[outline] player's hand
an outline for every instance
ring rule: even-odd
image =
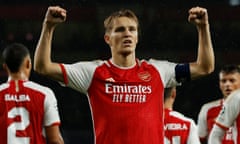
[[[194,7],[189,10],[189,14],[188,21],[198,26],[200,25],[204,25],[208,24],[208,16],[207,9],[200,7]]]
[[[53,26],[57,25],[56,24],[64,22],[66,19],[66,15],[67,17],[66,12],[67,14],[66,10],[58,6],[52,6],[48,7],[48,9],[46,13],[44,22]]]

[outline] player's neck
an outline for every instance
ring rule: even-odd
[[[113,56],[112,59],[112,63],[118,66],[123,67],[130,67],[136,65],[136,60],[135,55],[130,55],[126,56],[122,55],[117,55],[119,56]]]
[[[13,80],[28,80],[28,76],[22,72],[16,72],[18,73],[13,73],[9,74],[8,81]]]
[[[164,104],[164,108],[167,109],[172,110],[173,108],[173,103],[170,101],[165,101]]]

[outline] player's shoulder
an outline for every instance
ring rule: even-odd
[[[77,67],[75,68],[81,67],[79,68],[84,67],[84,68],[91,67],[96,67],[101,65],[105,63],[105,61],[103,60],[95,59],[97,60],[87,61],[81,61],[70,64],[66,64],[65,62],[64,66],[67,67],[72,67],[70,68]]]
[[[240,89],[238,89],[234,91],[228,96],[233,97],[239,98],[240,94]]]
[[[181,113],[177,111],[171,111],[170,110],[169,115],[177,117],[183,117],[185,116]]]
[[[206,103],[200,108],[203,110],[207,110],[213,107],[221,106],[222,102],[222,99],[216,99],[218,100],[214,100]]]
[[[172,63],[166,60],[162,60],[151,58],[149,60],[143,59],[139,61],[141,62],[145,62],[151,64],[167,64]]]
[[[0,91],[1,91],[9,87],[9,83],[4,83],[0,84]]]
[[[226,101],[232,101],[238,103],[239,103],[240,99],[240,89],[238,89],[234,91],[227,97]]]
[[[97,65],[97,66],[101,65],[106,62],[105,60],[95,59],[97,60],[88,61],[84,61],[80,62],[81,64],[86,65]]]
[[[95,59],[97,60],[89,61],[84,62],[85,65],[90,65],[99,66],[105,63],[107,61],[105,60]]]
[[[160,60],[154,59],[150,58],[152,59],[146,60],[144,59],[140,60],[140,64],[142,65],[146,65],[150,66],[150,65],[161,71],[167,71],[171,70],[172,71],[174,67],[178,64],[171,62],[170,62],[166,60]]]
[[[37,91],[41,93],[52,93],[53,92],[52,89],[51,89],[48,87],[40,84],[33,81],[26,81],[24,84],[24,86],[36,91]]]
[[[194,122],[192,118],[188,117],[181,113],[177,111],[171,111],[169,114],[169,115],[179,119],[183,121],[189,122],[192,123]]]

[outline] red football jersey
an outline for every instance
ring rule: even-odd
[[[223,99],[219,99],[221,100],[215,100],[217,101],[210,102],[206,104],[202,107],[198,117],[198,129],[199,137],[207,139],[212,129],[216,119],[223,105]],[[234,129],[230,128],[229,129],[224,137],[223,141],[222,139],[222,144],[234,144],[233,137],[233,130]]]
[[[165,61],[149,60],[151,61],[137,61],[136,65],[128,68],[116,66],[110,60],[108,61],[81,62],[69,65],[61,65],[64,75],[66,85],[86,94],[89,98],[94,127],[95,141],[98,144],[163,144],[163,97],[164,86],[176,85],[175,74],[175,68],[176,64]]]
[[[15,81],[13,80],[0,85],[0,138],[1,144],[45,144],[46,142],[43,131],[43,126],[49,126],[55,124],[60,124],[59,114],[58,113],[56,100],[54,95],[52,91],[48,88],[39,85],[39,84],[29,81],[20,81],[22,80]]]
[[[200,141],[197,132],[197,127],[195,123],[192,119],[186,117],[180,113],[178,112],[167,109],[165,109],[164,112],[164,131],[165,133],[164,144],[200,144]]]
[[[226,100],[223,105],[224,105],[221,111],[216,120],[216,124],[222,128],[226,130],[227,130],[230,128],[231,128],[233,132],[233,136],[234,144],[240,144],[240,90],[237,90],[230,94]]]

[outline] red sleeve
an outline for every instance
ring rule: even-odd
[[[63,76],[65,85],[68,85],[68,80],[66,70],[63,64],[61,62],[59,65],[62,71]]]

